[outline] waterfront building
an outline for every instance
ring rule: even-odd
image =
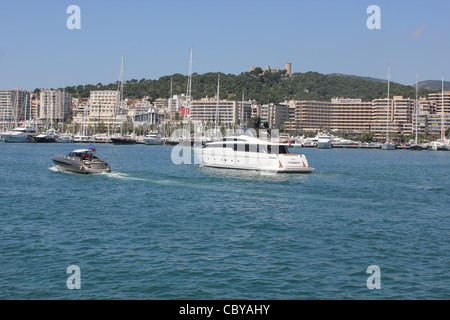
[[[389,100],[389,110],[387,110],[388,104],[388,99],[375,99],[372,101],[374,113],[370,131],[374,133],[376,137],[381,138],[385,137],[387,132],[390,136],[394,138],[397,136],[405,134],[412,134],[412,122],[415,105],[415,101],[409,98],[405,98],[401,96],[395,96]]]
[[[124,106],[120,104],[120,94],[118,90],[103,90],[99,91],[91,91],[89,101],[89,108],[88,115],[91,120],[95,118],[99,121],[103,121],[105,122],[110,120],[116,116],[120,114],[120,108]]]
[[[0,132],[8,131],[20,125],[18,123],[30,118],[30,114],[32,116],[32,94],[28,91],[17,89],[12,90],[6,89],[2,89],[0,92]]]
[[[442,126],[442,113],[436,113],[434,114],[430,114],[426,115],[426,134],[439,135],[440,138]],[[444,113],[444,131],[448,128],[450,127],[450,113],[446,113],[445,115]]]
[[[253,118],[262,116],[261,115],[261,105],[259,105],[253,104],[251,107],[251,117]]]
[[[178,112],[179,109],[182,108],[186,100],[186,98],[184,94],[182,95],[174,95],[170,98],[168,100],[168,107],[169,115],[170,117],[174,117]]]
[[[139,126],[140,125],[156,125],[160,124],[159,113],[159,108],[154,108],[151,104],[146,111],[139,110],[139,112],[136,108],[136,114],[135,112],[134,119],[135,125]]]
[[[41,89],[39,97],[40,102],[39,113],[39,117],[43,122],[47,124],[51,127],[55,124],[65,121],[72,112],[72,94],[59,90],[53,90]]]
[[[294,116],[294,121],[291,120],[286,123],[286,129],[293,131],[318,131],[320,130],[346,132],[370,132],[373,116],[373,107],[371,102],[362,102],[361,99],[353,99],[333,98],[330,102],[322,101],[292,101],[286,102],[291,108],[295,107]]]
[[[430,93],[428,97],[428,100],[432,103],[434,108],[434,112],[440,114],[442,113],[442,90],[441,92],[435,93]],[[444,113],[449,114],[450,114],[450,91],[444,91],[444,100],[443,104],[444,108]]]
[[[238,117],[238,110],[236,101],[223,100],[219,100],[219,102],[214,98],[204,98],[199,100],[195,100],[191,102],[190,111],[191,120],[196,121],[213,123],[222,124],[236,124]]]
[[[261,114],[260,112],[261,121],[263,124],[267,122],[270,129],[279,129],[282,124],[289,120],[289,106],[285,104],[277,104],[272,103],[266,104],[261,106]]]
[[[238,101],[237,104],[237,124],[241,124],[241,125],[245,126],[251,118],[252,117],[252,113],[253,107],[256,103],[256,101]]]
[[[168,103],[169,99],[163,98],[159,98],[154,101],[154,107],[160,109],[168,108]]]

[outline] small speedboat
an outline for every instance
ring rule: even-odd
[[[107,172],[111,172],[111,168],[108,163],[104,161],[93,155],[95,149],[78,149],[73,151],[67,155],[59,155],[52,158],[53,161],[58,169],[62,171],[85,174],[98,173]]]

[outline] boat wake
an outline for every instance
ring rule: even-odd
[[[55,172],[59,172],[60,170],[55,166],[51,166],[53,167],[49,167],[48,170]]]
[[[119,172],[115,172],[111,171],[112,172],[104,172],[100,173],[100,175],[104,175],[108,177],[108,178],[117,179],[128,180],[147,181],[151,181],[151,180],[143,178],[134,177],[126,173]]]

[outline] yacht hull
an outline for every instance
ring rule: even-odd
[[[32,142],[32,138],[28,136],[18,136],[5,134],[3,137],[4,142],[11,143],[25,143]]]
[[[380,147],[381,150],[394,150],[396,149],[396,145],[387,143],[388,144],[382,144]]]
[[[320,140],[317,144],[317,148],[320,149],[330,149],[332,148],[332,144],[331,141],[325,142],[320,142]]]
[[[162,140],[158,139],[153,139],[145,138],[144,140],[144,144],[149,145],[161,145],[163,144]]]
[[[199,159],[201,164],[206,167],[210,167],[226,169],[248,170],[272,173],[310,173],[314,171],[314,168],[309,167],[305,156],[298,154],[274,154],[270,155],[266,154],[258,154],[250,155],[240,152],[234,152],[228,149],[221,150],[217,152],[209,152],[202,148],[197,151],[196,159]]]
[[[135,139],[127,138],[111,138],[111,142],[114,144],[127,145],[132,144],[136,144],[136,140]]]

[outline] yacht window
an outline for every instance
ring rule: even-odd
[[[238,145],[236,144],[232,145],[234,146],[234,151],[238,151]]]
[[[249,144],[245,144],[245,152],[249,152],[250,148]]]

